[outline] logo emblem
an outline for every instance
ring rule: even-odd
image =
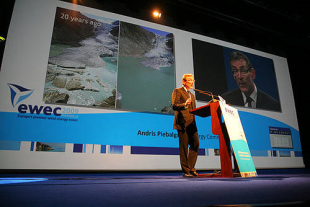
[[[15,107],[17,104],[26,99],[33,93],[34,89],[28,89],[18,85],[14,84],[8,84],[9,87],[11,92],[11,102],[13,107]]]

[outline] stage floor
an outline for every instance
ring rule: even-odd
[[[22,173],[0,174],[0,194],[2,207],[23,206],[125,206],[145,206],[149,207],[182,206],[269,206],[310,206],[310,169],[286,169],[284,170],[258,170],[258,176],[251,178],[243,178],[239,177],[233,178],[183,178],[181,172],[168,172],[106,173]],[[211,173],[209,172],[198,172],[201,173]]]

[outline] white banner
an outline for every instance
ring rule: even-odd
[[[232,146],[241,175],[243,177],[253,177],[257,176],[257,174],[248,145],[244,131],[242,125],[239,115],[238,110],[226,104],[224,99],[220,98],[221,99],[220,104],[221,109],[226,126],[228,133]]]

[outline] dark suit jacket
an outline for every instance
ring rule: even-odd
[[[281,108],[279,102],[272,97],[262,91],[258,89],[257,90],[257,99],[256,108],[260,109],[264,109],[277,111],[281,111]],[[223,94],[222,96],[226,101],[228,104],[240,106],[244,106],[244,102],[242,94],[240,88],[229,91]]]
[[[190,92],[191,96],[192,102],[190,106],[186,109],[185,108],[185,104],[186,100],[190,97],[189,95],[183,87],[179,88],[177,88],[173,90],[172,97],[172,105],[173,109],[175,112],[175,116],[173,128],[179,130],[184,130],[189,124],[194,123],[195,123],[195,116],[189,112],[191,110],[196,108],[195,98],[194,95]]]

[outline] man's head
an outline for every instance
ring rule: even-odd
[[[254,83],[255,75],[255,71],[250,61],[247,56],[242,53],[238,51],[235,51],[231,53],[230,57],[230,61],[231,71],[236,82],[239,87],[240,90],[247,96],[251,95],[253,92],[255,88]]]
[[[195,81],[192,74],[184,74],[182,78],[182,83],[184,87],[188,90],[193,88],[193,85]]]

